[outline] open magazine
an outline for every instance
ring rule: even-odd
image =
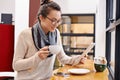
[[[88,54],[91,49],[95,46],[95,43],[91,43],[85,51],[83,52],[81,56],[84,56]]]

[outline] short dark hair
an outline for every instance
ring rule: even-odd
[[[61,11],[61,9],[59,5],[55,2],[47,0],[42,0],[41,5],[38,12],[38,18],[41,14],[44,18],[46,18],[48,14],[49,14],[51,10],[54,10]]]

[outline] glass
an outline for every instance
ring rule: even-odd
[[[53,25],[57,25],[56,24],[60,25],[62,22],[62,20],[52,19],[48,17],[46,17],[47,19],[51,21]]]

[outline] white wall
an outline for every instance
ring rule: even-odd
[[[95,40],[96,44],[95,51],[95,56],[105,56],[105,34],[106,36],[105,32],[106,28],[106,23],[105,25],[106,21],[106,0],[53,0],[55,1],[60,5],[62,9],[62,13],[65,14],[92,14],[90,13],[96,14],[95,18],[96,16],[95,31],[96,32],[95,35],[96,33],[95,38],[96,36]]]
[[[11,14],[12,12],[13,16],[13,21],[15,20],[14,16],[15,18],[15,0],[1,0],[0,3],[0,23],[1,21],[1,13],[10,13]],[[15,23],[13,23],[13,24],[14,24]]]
[[[16,42],[18,38],[19,33],[24,29],[29,27],[29,0],[16,0],[15,5],[15,44],[16,46]]]
[[[95,13],[96,11],[96,4],[98,0],[53,0],[56,2],[60,5],[62,9],[62,13],[65,14],[76,14],[89,13]]]
[[[95,51],[95,56],[105,56],[105,41],[106,37],[105,39],[106,33],[106,0],[99,0],[97,4],[97,8],[96,17],[96,31],[95,29],[96,33],[96,36],[95,34],[96,39],[95,41],[96,43],[96,48],[95,49],[96,53]]]

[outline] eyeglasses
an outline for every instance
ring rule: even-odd
[[[62,20],[50,19],[52,18],[46,17],[47,19],[51,21],[53,25],[57,25],[56,24],[60,25],[62,22]]]

